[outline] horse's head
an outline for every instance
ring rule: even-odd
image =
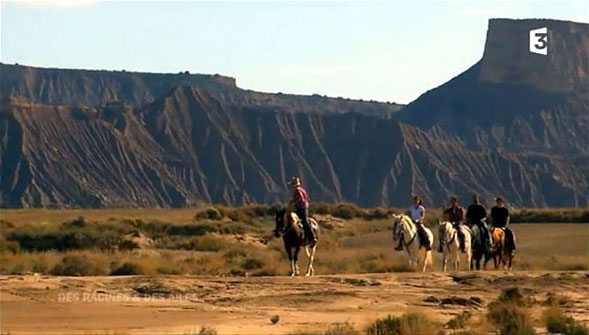
[[[439,233],[438,235],[440,243],[442,246],[445,245],[448,232],[451,226],[451,224],[450,222],[438,221],[439,227]]]
[[[403,225],[402,223],[403,219],[403,215],[401,214],[392,214],[394,224],[393,227],[393,236],[395,240],[399,240],[402,236],[403,232]]]
[[[286,227],[286,209],[280,209],[282,210],[277,210],[275,216],[275,225],[274,236],[278,238],[282,232],[283,232]]]

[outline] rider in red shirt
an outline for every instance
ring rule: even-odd
[[[304,238],[311,244],[317,242],[317,239],[309,223],[308,219],[310,200],[306,190],[302,187],[302,183],[300,177],[293,177],[291,184],[293,188],[293,197],[290,204],[294,204],[295,212],[301,221],[303,225],[304,234]]]
[[[465,212],[463,207],[459,205],[458,200],[456,196],[451,196],[451,206],[444,211],[444,213],[447,218],[454,226],[457,231],[458,236],[460,244],[460,248],[462,252],[465,252],[465,237],[461,226],[465,219]]]

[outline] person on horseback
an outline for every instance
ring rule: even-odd
[[[458,200],[456,196],[452,196],[450,200],[450,207],[445,210],[444,213],[448,221],[452,223],[457,232],[457,237],[458,235],[460,246],[461,252],[466,253],[465,244],[465,238],[464,233],[461,226],[464,221],[465,217],[464,208],[458,204]],[[441,245],[439,252],[443,252]]]
[[[492,241],[489,229],[486,223],[487,212],[484,206],[480,202],[480,198],[477,194],[473,194],[473,203],[468,207],[466,215],[467,222],[471,227],[476,224],[482,233],[485,245],[486,248],[490,248]]]
[[[310,199],[308,195],[306,190],[302,186],[302,180],[296,176],[291,179],[290,186],[291,184],[293,188],[293,197],[289,204],[294,204],[295,212],[301,221],[303,226],[304,238],[308,243],[312,244],[317,242],[317,238],[314,233],[311,227],[308,219],[309,211]]]
[[[410,208],[410,215],[412,220],[415,224],[417,228],[417,232],[420,244],[420,245],[425,247],[427,251],[431,250],[430,244],[428,240],[427,233],[425,232],[424,225],[425,208],[422,204],[422,200],[418,196],[414,196],[412,200],[412,205]],[[399,251],[403,250],[403,242],[401,238],[395,250]]]
[[[510,248],[512,252],[516,250],[515,238],[512,230],[508,226],[510,222],[509,210],[505,205],[505,200],[501,197],[496,197],[496,206],[491,209],[491,223],[492,227],[496,228],[500,228],[504,230],[505,234],[506,243]]]

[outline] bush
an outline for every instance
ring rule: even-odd
[[[210,326],[204,326],[199,330],[198,335],[217,335],[217,332],[215,328]]]
[[[529,312],[526,307],[526,301],[518,288],[509,288],[502,291],[502,292],[497,300],[489,304],[487,317],[494,324],[499,335],[531,335],[535,334],[535,330],[532,324]]]
[[[253,258],[249,258],[245,260],[242,266],[244,269],[249,270],[253,270],[262,268],[264,265],[263,261]]]
[[[380,220],[389,218],[392,212],[391,210],[384,208],[377,207],[369,210],[368,209],[364,216],[364,219],[369,220]]]
[[[524,222],[527,223],[584,223],[589,222],[589,210],[585,209],[523,209],[521,210],[513,210],[511,216],[511,222],[516,223]]]
[[[332,215],[333,205],[325,203],[312,203],[310,206],[310,212],[323,215]]]
[[[338,217],[344,219],[350,219],[358,217],[362,217],[365,213],[365,211],[357,206],[353,204],[345,203],[340,203],[333,208],[332,213],[333,216]]]
[[[40,229],[31,229],[24,227],[18,230],[12,232],[7,236],[8,240],[18,242],[20,248],[29,251],[40,251],[57,250],[59,251],[85,249],[99,249],[106,250],[117,247],[123,241],[123,234],[115,230],[108,227],[84,227],[84,228],[68,226],[62,226],[62,229],[57,231],[47,231]]]
[[[217,208],[213,207],[209,207],[199,211],[196,213],[194,218],[197,220],[207,220],[205,219],[212,220],[220,220],[222,219],[222,215],[220,211]]]
[[[233,209],[228,211],[227,216],[227,217],[233,221],[238,222],[248,223],[248,224],[252,222],[252,216],[251,212],[245,211],[238,209]]]
[[[324,335],[355,335],[359,333],[353,326],[353,325],[348,322],[343,322],[345,323],[333,323],[329,325],[327,329],[324,333]]]
[[[417,313],[409,313],[399,317],[393,317],[389,315],[385,318],[377,320],[368,327],[367,332],[368,335],[414,335],[433,334],[437,334],[440,327],[424,315]]]
[[[7,252],[9,252],[13,254],[16,254],[20,252],[20,245],[18,242],[14,241],[8,241],[2,236],[0,236],[0,254],[4,254]]]
[[[581,323],[577,321],[571,317],[567,317],[559,306],[553,306],[546,310],[543,315],[546,328],[549,333],[554,333],[566,335],[588,335],[589,331],[587,327]]]
[[[194,237],[189,240],[181,245],[182,249],[198,251],[220,251],[227,248],[229,246],[228,242],[222,240],[211,236],[206,235],[202,236]]]
[[[115,268],[110,274],[115,276],[122,275],[139,275],[146,274],[147,272],[144,268],[144,267],[139,264],[132,262],[126,262],[121,265]]]
[[[91,257],[87,255],[68,255],[63,258],[61,263],[56,264],[51,272],[53,275],[72,276],[82,276],[105,275],[109,274],[109,271],[103,261],[97,257]]]
[[[446,325],[449,329],[462,329],[466,327],[466,323],[472,316],[471,312],[465,311],[463,313],[459,314],[447,322]]]

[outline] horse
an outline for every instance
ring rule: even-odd
[[[446,272],[447,266],[448,256],[453,254],[454,260],[454,267],[455,271],[458,271],[460,267],[460,247],[457,230],[451,222],[445,222],[439,221],[439,239],[441,248],[443,252],[443,271]],[[469,229],[463,229],[465,241],[465,248],[467,259],[467,264],[471,265],[472,253],[471,245],[472,237]]]
[[[476,268],[476,270],[480,270],[482,257],[484,256],[483,269],[486,269],[487,262],[491,260],[492,256],[487,247],[487,243],[485,238],[484,233],[481,229],[477,224],[473,224],[471,229],[472,233],[472,256],[470,264],[470,269],[473,270]]]
[[[310,243],[304,238],[303,229],[299,224],[300,220],[296,213],[287,211],[285,208],[276,212],[275,220],[276,224],[274,232],[274,236],[278,238],[282,236],[287,254],[291,264],[291,276],[299,275],[298,258],[298,254],[301,248],[304,247],[309,260],[305,276],[312,276],[314,273],[313,262],[317,244],[318,242]],[[316,220],[310,217],[308,220],[317,238],[319,237],[319,226]]]
[[[491,229],[491,233],[493,241],[493,245],[492,252],[494,263],[495,269],[498,269],[501,264],[506,269],[511,270],[512,266],[513,254],[506,242],[505,232],[504,229],[495,227]]]
[[[407,255],[410,266],[422,266],[422,271],[426,273],[428,265],[432,266],[432,261],[431,248],[433,244],[433,234],[429,228],[425,227],[423,228],[428,236],[430,245],[429,246],[430,250],[426,250],[426,248],[420,245],[419,239],[417,235],[417,228],[409,216],[401,214],[402,215],[392,214],[395,221],[393,228],[393,239],[395,244],[398,244],[400,240],[402,241],[406,255]]]

